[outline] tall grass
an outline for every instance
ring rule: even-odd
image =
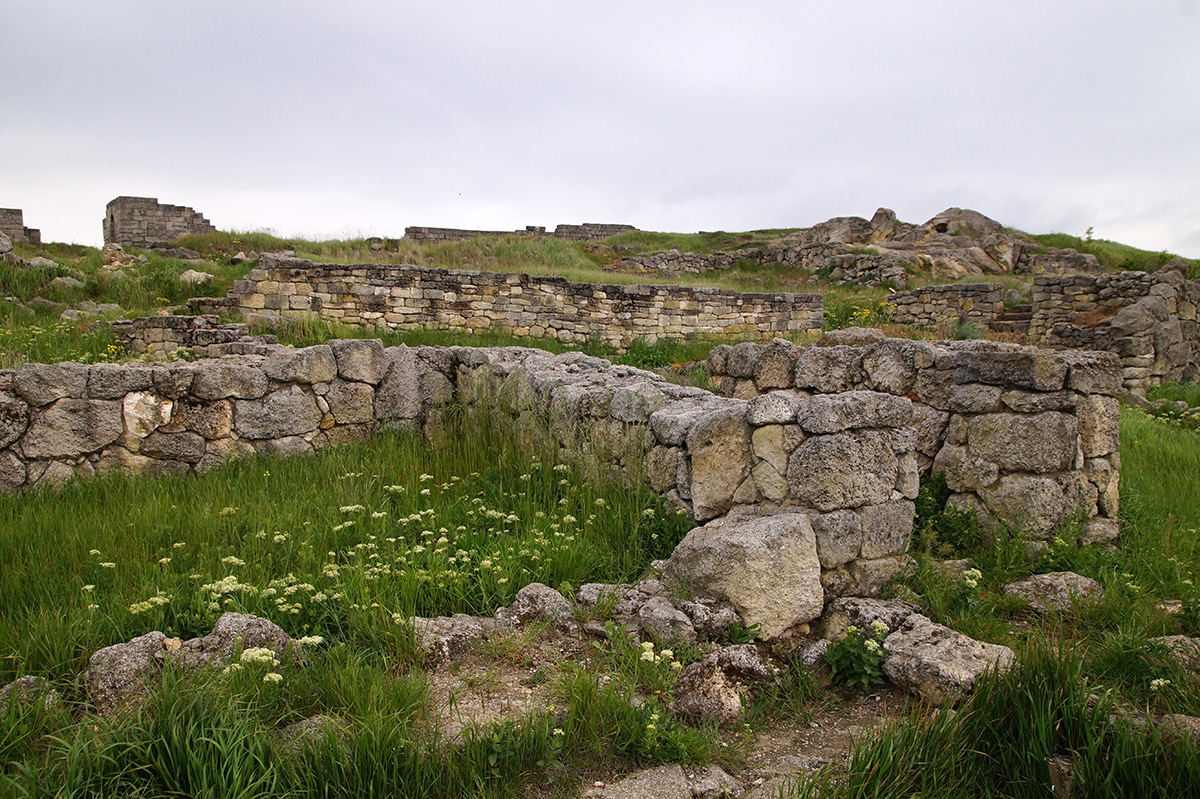
[[[1165,251],[1147,251],[1117,242],[1103,239],[1089,240],[1063,233],[1029,235],[1032,239],[1047,248],[1070,248],[1086,254],[1095,255],[1101,264],[1110,271],[1123,270],[1131,270],[1152,272],[1177,256]],[[1200,261],[1193,259],[1182,259],[1191,266],[1191,276],[1194,280],[1200,272]]]

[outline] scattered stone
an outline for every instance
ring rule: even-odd
[[[158,674],[164,657],[166,636],[161,632],[153,631],[130,641],[100,649],[91,656],[86,676],[87,691],[90,699],[100,712],[107,713],[119,709],[130,701],[146,693],[148,679]]]
[[[536,621],[548,621],[561,628],[572,628],[576,626],[570,604],[559,592],[540,583],[531,583],[518,591],[511,606],[498,609],[495,614],[496,621],[503,625],[516,624],[525,624]]]
[[[671,711],[694,721],[733,724],[740,718],[744,696],[748,695],[754,686],[775,681],[775,672],[752,644],[726,646],[709,654],[702,660],[684,667],[675,684],[675,700],[671,705]]]
[[[1175,665],[1184,670],[1194,672],[1200,672],[1200,638],[1194,638],[1183,635],[1172,635],[1150,639],[1149,644],[1163,647],[1167,656]]]
[[[767,516],[726,517],[692,530],[675,549],[664,570],[664,582],[686,595],[728,600],[747,625],[758,625],[764,639],[777,637],[790,627],[817,618],[823,609],[823,591],[820,580],[821,568],[817,555],[815,534],[806,513],[783,512]]]
[[[875,621],[879,621],[886,625],[889,635],[901,628],[911,615],[917,612],[917,608],[910,603],[898,600],[883,600],[867,598],[846,597],[834,600],[823,615],[823,638],[834,642],[846,636],[848,626],[854,626],[868,635]]]
[[[638,624],[642,630],[665,646],[675,646],[681,643],[695,643],[697,636],[689,616],[676,608],[665,598],[654,596],[646,600],[638,611]]]
[[[319,746],[325,741],[331,738],[336,741],[338,750],[344,753],[349,744],[350,740],[344,728],[344,722],[334,717],[318,714],[279,729],[274,733],[283,751],[292,754],[302,752],[305,748]]]
[[[11,239],[7,234],[0,232],[0,255],[6,254],[12,251],[13,246]]]
[[[1003,593],[1025,599],[1033,609],[1041,612],[1052,611],[1070,611],[1075,600],[1095,600],[1103,596],[1103,588],[1095,580],[1070,572],[1055,572],[1030,576],[1001,587]]]
[[[51,288],[67,290],[79,289],[84,286],[83,282],[71,277],[63,276],[54,278],[50,282]]]
[[[55,268],[59,265],[55,261],[41,256],[37,256],[26,261],[25,262],[25,266],[29,267],[46,268]]]
[[[188,269],[178,276],[180,282],[187,285],[208,286],[212,285],[215,278],[211,273]]]
[[[705,767],[700,774],[691,777],[690,788],[693,799],[725,799],[739,796],[743,791],[741,783],[718,766],[712,765]]]
[[[449,617],[437,617],[431,618],[413,617],[413,627],[418,639],[418,644],[428,660],[435,663],[460,657],[470,645],[477,641],[484,639],[494,631],[498,625],[495,619],[475,617],[464,614],[456,614]]]
[[[1014,653],[1008,647],[980,642],[932,621],[921,614],[913,613],[898,630],[888,636],[883,645],[886,654],[883,664],[883,672],[892,683],[931,703],[940,703],[948,698],[956,699],[973,690],[976,680],[989,669],[1008,670],[1015,661]]]
[[[209,635],[183,642],[177,655],[178,661],[186,671],[204,666],[217,667],[228,665],[235,652],[251,648],[268,648],[282,664],[296,661],[301,655],[299,645],[294,643],[288,634],[271,621],[251,615],[228,612],[221,615]]]
[[[43,709],[49,711],[59,702],[59,696],[57,692],[49,688],[49,683],[43,678],[26,674],[0,688],[0,718],[8,711],[11,702],[15,701],[23,707],[36,697],[41,696]]]

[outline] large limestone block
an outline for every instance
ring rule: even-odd
[[[1094,394],[1079,397],[1076,408],[1080,441],[1084,456],[1090,458],[1106,455],[1117,450],[1119,445],[1119,434],[1120,412],[1118,400],[1113,397]]]
[[[666,395],[657,385],[649,381],[643,381],[632,385],[619,387],[612,394],[609,406],[611,417],[622,422],[635,423],[646,423],[652,414],[667,401]],[[606,392],[593,392],[589,394],[588,399],[598,393],[606,396]]]
[[[338,379],[331,382],[324,398],[329,405],[330,411],[338,424],[358,424],[372,421],[374,414],[374,390],[369,384]]]
[[[994,485],[977,492],[985,503],[989,515],[1028,531],[1036,538],[1043,538],[1057,527],[1077,514],[1087,518],[1094,514],[1096,490],[1083,476],[1069,473],[1057,477],[1019,474],[1005,475]]]
[[[798,502],[824,512],[884,502],[890,499],[898,478],[898,463],[890,438],[874,430],[857,430],[806,438],[790,456],[787,476],[792,497]]]
[[[913,403],[913,413],[910,424],[917,432],[917,452],[929,458],[935,457],[942,445],[950,416],[948,412],[931,407],[922,403]]]
[[[734,494],[749,474],[751,466],[751,449],[750,428],[746,422],[744,408],[713,412],[696,422],[687,437],[687,446],[690,457],[692,474],[691,491],[694,515],[698,521],[710,519],[728,511],[732,505]]]
[[[336,360],[338,373],[343,379],[377,384],[383,377],[387,365],[382,344],[378,339],[340,339],[328,341]]]
[[[686,398],[668,403],[650,415],[650,427],[657,440],[664,445],[673,446],[683,445],[693,427],[699,420],[720,409],[733,410],[746,408],[746,401],[734,400],[706,396],[695,398]]]
[[[1062,611],[1070,611],[1077,600],[1096,600],[1104,594],[1102,586],[1096,580],[1068,571],[1033,575],[1003,586],[1002,593],[1023,598],[1036,610],[1044,612],[1053,610]]]
[[[918,369],[932,364],[933,356],[929,349],[929,345],[902,339],[885,339],[867,349],[862,360],[866,386],[880,391],[899,396],[904,396],[911,393],[915,384]]]
[[[972,456],[968,448],[947,443],[938,454],[933,463],[932,471],[943,473],[948,487],[954,492],[970,492],[993,485],[999,478],[1000,472],[997,464]]]
[[[840,510],[827,513],[809,515],[816,536],[818,556],[823,569],[834,569],[858,558],[861,550],[863,534],[861,518],[855,512],[847,510]]]
[[[912,415],[912,402],[906,398],[872,391],[850,391],[839,394],[816,395],[800,403],[796,415],[796,420],[806,433],[833,433],[848,429],[870,427],[895,427],[907,425]]]
[[[754,381],[760,391],[789,388],[794,385],[795,364],[798,356],[798,351],[795,345],[785,339],[775,339],[762,349],[758,362],[754,370]]]
[[[970,452],[973,456],[998,465],[1003,470],[1043,473],[1062,471],[1073,468],[1077,450],[1077,424],[1075,416],[1057,411],[1037,414],[1020,414],[1002,413],[981,415],[971,418],[968,423],[968,439]]]
[[[990,669],[1007,670],[1015,663],[1014,653],[1008,647],[980,642],[932,621],[923,615],[914,613],[894,632],[885,639],[883,646],[885,653],[883,672],[892,683],[933,704],[960,697],[972,691],[978,678]]]
[[[1057,391],[1064,387],[1068,366],[1065,360],[1052,352],[1032,349],[1004,350],[982,346],[976,351],[963,349],[957,353],[954,382],[959,384],[976,382],[999,386],[1032,389],[1040,391]]]
[[[75,457],[99,450],[118,439],[123,431],[122,404],[116,401],[88,400],[64,398],[57,401],[38,415],[30,425],[22,441],[22,448],[26,458],[39,459]]]
[[[375,416],[380,419],[390,420],[397,419],[415,419],[421,416],[422,408],[419,374],[415,352],[406,346],[387,348],[384,352],[384,372],[375,394]]]
[[[263,372],[271,379],[283,382],[315,383],[331,381],[337,375],[337,367],[332,348],[327,345],[318,345],[299,349],[278,351],[267,357],[263,364]]]
[[[157,432],[152,433],[143,440],[139,449],[141,455],[156,459],[192,463],[198,462],[205,454],[205,438],[193,432],[184,431],[171,433]]]
[[[780,475],[786,474],[789,453],[787,449],[787,435],[783,425],[775,424],[754,428],[751,438],[755,457],[768,463]]]
[[[16,393],[29,404],[38,407],[44,406],[59,399],[66,398],[78,399],[85,397],[89,367],[82,364],[65,362],[54,364],[29,363],[21,366],[16,372],[13,379]]]
[[[207,439],[213,440],[228,437],[232,428],[233,408],[232,402],[228,400],[221,400],[210,403],[199,403],[181,402],[176,405],[173,421],[191,431],[197,433]]]
[[[266,394],[270,384],[268,379],[261,369],[246,364],[207,361],[196,364],[194,376],[190,389],[191,394],[200,400],[216,400],[228,398],[257,399]]]
[[[102,363],[91,365],[87,385],[88,397],[92,399],[120,399],[130,392],[149,390],[152,385],[153,369],[144,366]]]
[[[863,380],[862,351],[854,347],[843,345],[824,347],[810,347],[801,352],[797,360],[795,385],[800,388],[810,389],[823,393],[835,393],[848,391],[854,388]]]
[[[855,511],[861,520],[862,532],[861,558],[873,559],[902,554],[906,551],[911,537],[915,515],[915,504],[907,500],[895,500],[876,505],[864,506]]]
[[[317,429],[323,416],[313,397],[297,385],[291,385],[257,400],[237,400],[234,407],[234,428],[239,435],[248,439],[274,439],[305,434]]]
[[[729,600],[747,625],[759,624],[763,638],[775,638],[794,625],[810,621],[820,615],[824,605],[815,533],[805,513],[784,512],[768,516],[726,517],[692,530],[676,548],[664,569],[664,581],[684,595]]]
[[[123,420],[125,431],[125,444],[134,452],[140,447],[138,442],[172,419],[173,401],[148,392],[138,391],[126,395],[121,403]]]

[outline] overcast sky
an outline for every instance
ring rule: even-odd
[[[859,2],[568,2],[417,2],[206,0],[2,0],[0,18],[0,207],[18,207],[47,240],[100,244],[104,205],[118,194],[148,196],[198,209],[220,229],[270,229],[284,236],[400,235],[407,225],[500,229],[585,222],[621,222],[652,230],[683,231],[805,226],[839,215],[870,216],[879,205],[893,208],[904,221],[921,222],[949,206],[969,207],[1029,232],[1094,230],[1096,236],[1200,258],[1200,15],[1196,0],[1054,0]]]

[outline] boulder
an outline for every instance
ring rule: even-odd
[[[709,654],[703,660],[684,666],[675,684],[675,698],[670,707],[671,711],[693,721],[705,723],[734,724],[740,717],[744,699],[754,686],[773,682],[775,678],[774,670],[762,657],[755,646],[746,644],[723,647]]]
[[[27,675],[18,678],[0,688],[0,717],[4,717],[10,705],[14,701],[23,706],[29,704],[31,700],[41,697],[43,710],[50,710],[59,702],[59,696],[57,692],[49,688],[49,683],[43,678],[37,676]]]
[[[252,648],[268,648],[282,664],[295,661],[301,653],[288,634],[269,620],[247,614],[227,612],[220,616],[209,635],[184,642],[174,656],[185,671],[205,667],[222,667],[230,662],[235,651],[242,651]]]
[[[980,642],[932,621],[920,614],[912,613],[900,628],[886,638],[883,645],[885,656],[882,667],[885,675],[894,684],[933,704],[960,697],[973,690],[976,680],[990,669],[1007,670],[1015,663],[1015,655],[1008,647]]]
[[[778,636],[791,627],[818,617],[823,607],[823,594],[814,532],[806,513],[782,512],[768,516],[726,517],[690,531],[676,548],[664,568],[664,583],[686,595],[729,600],[747,626],[758,624],[763,638],[769,639]]]
[[[428,661],[435,663],[459,657],[475,642],[484,639],[496,629],[497,623],[495,619],[475,617],[462,614],[456,614],[450,617],[440,617],[430,618],[414,617],[413,626],[419,646]]]
[[[1037,611],[1070,611],[1073,603],[1076,599],[1091,600],[1100,598],[1104,592],[1099,583],[1092,579],[1070,572],[1055,572],[1051,573],[1033,575],[1003,586],[1000,590],[1006,594],[1020,597],[1026,600]]]
[[[665,597],[653,596],[647,599],[638,610],[637,622],[641,630],[665,646],[674,646],[684,643],[695,643],[697,636],[689,616],[676,608]]]
[[[87,692],[91,701],[101,713],[106,713],[118,709],[128,701],[145,693],[147,689],[146,681],[159,673],[165,652],[166,637],[162,632],[154,631],[129,641],[100,649],[90,657],[86,677]]]
[[[188,269],[179,275],[179,281],[184,284],[198,286],[209,286],[213,284],[215,278],[212,274],[191,269]]]
[[[539,621],[546,621],[563,628],[571,628],[575,626],[574,618],[570,604],[559,592],[541,583],[531,583],[519,590],[510,606],[496,610],[495,617],[500,624],[523,624]]]

